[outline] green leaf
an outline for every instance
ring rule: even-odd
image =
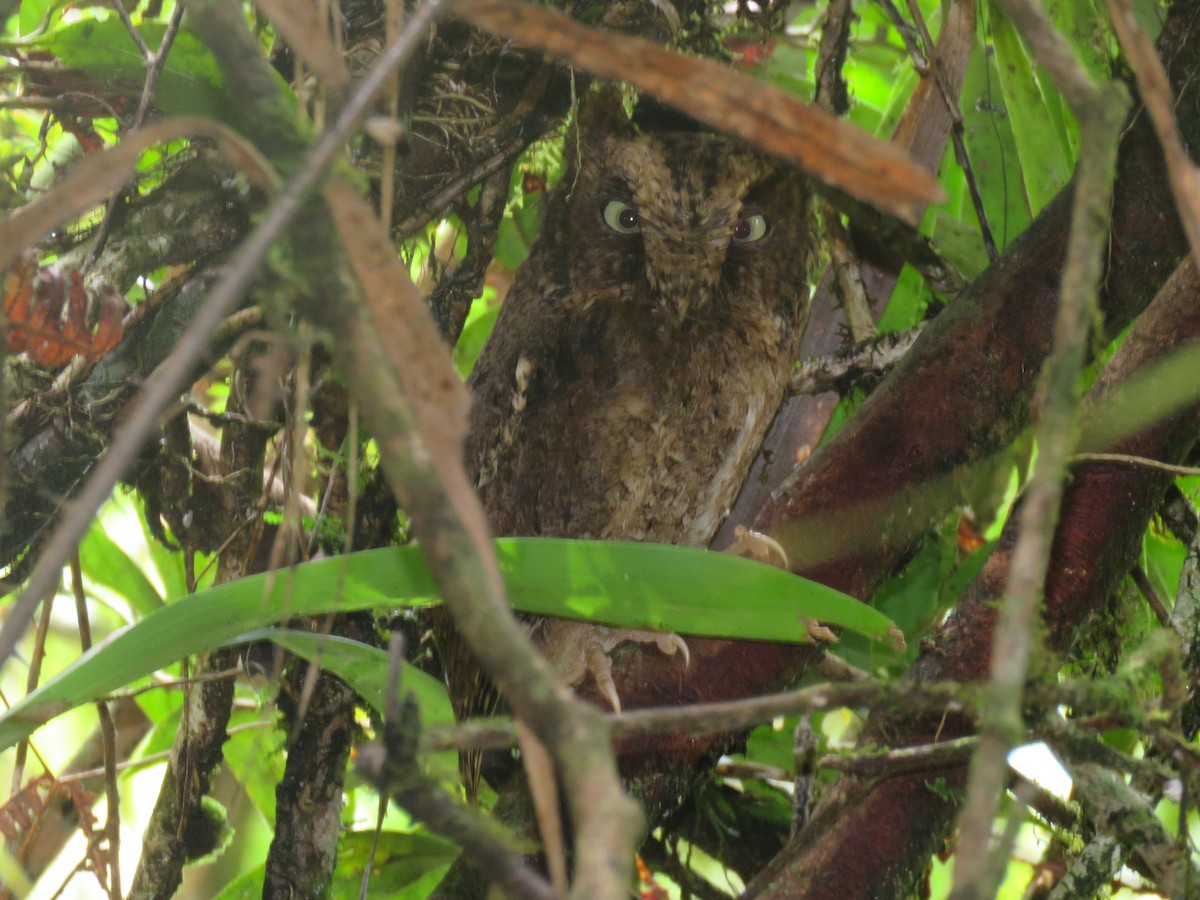
[[[1008,18],[1002,15],[992,15],[991,31],[997,66],[1006,107],[1021,164],[1023,180],[1030,210],[1035,215],[1055,196],[1071,177],[1072,167],[1065,151],[1065,137],[1055,126],[1056,117],[1028,54]]]
[[[264,628],[242,635],[229,643],[236,644],[263,639],[272,641],[306,660],[318,660],[322,668],[336,674],[381,714],[386,713],[390,661],[386,652],[378,648],[339,636],[325,636],[297,630]],[[403,664],[400,669],[397,690],[399,697],[413,697],[418,705],[422,727],[454,724],[454,713],[444,684],[411,664]],[[423,761],[425,774],[444,783],[457,784],[459,777],[458,756],[452,751],[427,754]]]
[[[448,868],[460,851],[454,844],[421,830],[411,832],[385,831],[380,835],[374,858],[370,858],[370,849],[375,840],[374,831],[356,831],[345,833],[340,838],[330,900],[355,900],[359,897],[363,870],[371,859],[371,875],[368,883],[366,897],[370,900],[419,900],[428,896],[444,876]],[[214,900],[257,900],[262,896],[265,866],[260,866],[240,876],[222,890]]]
[[[114,17],[104,21],[87,19],[49,31],[31,43],[40,50],[50,52],[69,67],[82,70],[109,94],[122,95],[136,109],[145,79],[144,60],[122,23]],[[155,106],[167,115],[197,114],[209,117],[236,127],[237,123],[230,120],[230,106],[225,97],[223,77],[208,47],[185,27],[176,36],[155,91]],[[162,23],[144,23],[137,29],[149,47],[158,48],[167,27]],[[283,96],[294,96],[280,77]]]
[[[500,310],[500,305],[495,299],[494,289],[487,288],[481,297],[472,302],[472,306],[453,352],[453,358],[456,369],[461,377],[465,379],[469,376],[485,344],[493,329]]]
[[[963,113],[964,141],[986,213],[998,247],[1002,251],[1008,243],[1026,228],[1030,219],[1022,184],[1022,174],[1011,125],[994,60],[977,39],[970,56],[962,92],[961,108]]]
[[[264,826],[273,827],[276,814],[276,789],[283,777],[285,770],[287,735],[283,727],[261,728],[264,718],[277,718],[273,710],[259,708],[245,709],[236,705],[229,722],[230,737],[222,747],[223,764],[242,787]]]
[[[807,618],[858,631],[876,639],[887,639],[892,622],[879,612],[839,592],[763,564],[721,553],[655,544],[522,538],[496,540],[496,552],[513,607],[524,612],[592,620],[616,625],[738,639],[807,642]],[[165,606],[86,653],[59,675],[0,716],[0,750],[15,743],[55,716],[125,686],[186,655],[221,645],[248,631],[289,617],[376,607],[429,604],[437,590],[418,548],[410,546],[370,551],[308,563],[271,576],[258,575],[208,589]]]
[[[985,247],[981,239],[977,224],[967,224],[937,209],[931,235],[939,251],[950,262],[967,278],[972,280],[984,270],[989,263]]]
[[[409,832],[382,832],[372,863],[367,898],[422,898],[439,883],[449,865],[462,852],[453,843],[421,830]],[[367,864],[374,835],[373,831],[356,831],[343,834],[339,841],[337,865],[333,877],[333,896],[339,900],[353,900],[358,897],[363,871]]]
[[[270,640],[306,660],[319,660],[321,667],[339,676],[379,712],[386,712],[389,665],[388,655],[384,650],[337,635],[322,635],[294,629],[260,628],[240,635],[226,643],[232,645],[243,644],[261,640]],[[411,693],[421,706],[423,724],[454,724],[454,715],[443,684],[414,666],[402,665],[399,677],[398,692],[401,697]]]
[[[102,517],[94,521],[79,549],[81,568],[90,582],[106,589],[123,598],[135,609],[146,615],[163,605],[163,600],[158,591],[138,566],[125,551],[109,534],[105,527],[105,521]]]
[[[47,16],[50,10],[55,4],[54,0],[21,0],[17,19],[20,36],[27,36],[38,28]]]
[[[749,640],[808,642],[806,618],[861,632],[879,640],[887,639],[891,621],[875,610],[842,593],[775,568],[727,554],[661,544],[551,539],[503,539],[496,541],[496,551],[513,606],[523,612],[599,621],[628,627]]]

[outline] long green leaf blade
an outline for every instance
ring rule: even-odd
[[[837,591],[750,560],[695,549],[653,544],[516,538],[496,540],[496,550],[511,602],[518,611],[583,619],[616,625],[749,640],[808,642],[808,619],[858,631],[875,639],[886,639],[893,623],[879,612]],[[244,633],[290,617],[377,607],[430,604],[437,596],[436,588],[418,548],[413,546],[369,551],[308,563],[271,576],[260,575],[216,586],[163,607],[89,651],[52,680],[0,716],[0,749],[10,746],[56,715],[126,686],[185,656],[221,645]]]

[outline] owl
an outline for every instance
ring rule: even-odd
[[[727,138],[691,131],[641,129],[626,119],[584,129],[567,140],[568,171],[547,205],[539,236],[517,274],[470,380],[473,400],[466,450],[467,464],[495,535],[542,536],[660,542],[705,547],[726,517],[784,395],[808,314],[809,221],[806,182],[795,172]],[[686,646],[678,637],[545,620],[533,627],[534,638],[569,683],[592,676],[614,707],[621,705],[610,676],[608,653],[624,640],[649,640],[686,660]]]

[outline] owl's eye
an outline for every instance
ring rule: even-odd
[[[603,211],[603,218],[606,224],[615,231],[622,234],[632,234],[640,231],[639,216],[635,208],[621,201],[613,200],[608,202]]]
[[[763,214],[755,214],[740,219],[735,222],[733,228],[733,241],[741,243],[749,243],[757,241],[764,237],[767,231],[767,222]]]

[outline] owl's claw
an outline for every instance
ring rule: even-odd
[[[685,669],[690,665],[690,653],[687,643],[677,634],[628,629],[618,629],[558,619],[544,619],[536,625],[533,634],[534,640],[566,683],[572,686],[579,684],[590,674],[595,681],[598,689],[617,713],[623,708],[612,675],[611,652],[624,642],[654,644],[665,656],[682,655]]]
[[[724,550],[729,554],[755,560],[787,571],[790,567],[787,555],[782,546],[774,539],[767,535],[738,525],[735,529],[733,542]]]

